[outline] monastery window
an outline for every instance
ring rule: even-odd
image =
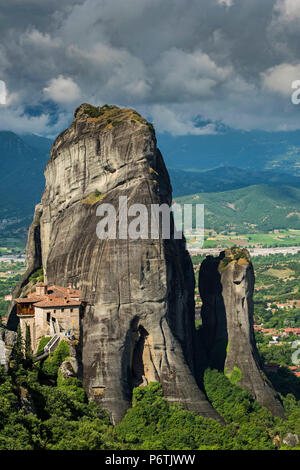
[[[73,312],[73,308],[71,308],[70,311]]]
[[[47,312],[47,322],[50,323],[50,312]]]

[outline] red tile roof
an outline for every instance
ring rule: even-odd
[[[81,298],[82,293],[80,290],[71,288],[67,288],[59,286],[55,286],[55,285],[48,288],[48,293],[51,294],[55,295],[57,297],[68,296],[74,298],[72,297],[77,297]]]
[[[15,298],[14,300],[18,303],[33,303],[38,302],[42,299],[46,297],[47,296],[42,295],[38,296],[35,294],[36,295],[31,295],[27,297],[21,298]]]
[[[50,286],[47,290],[48,294],[37,295],[36,292],[28,294],[28,296],[23,298],[17,298],[14,300],[18,303],[31,303],[38,307],[53,307],[76,306],[81,304],[81,299],[82,293],[79,289],[67,288],[59,286]]]
[[[48,295],[48,298],[34,304],[35,307],[42,307],[40,308],[47,307],[55,307],[74,306],[78,306],[82,304],[80,303],[82,302],[71,299],[60,298],[54,297],[49,297]]]

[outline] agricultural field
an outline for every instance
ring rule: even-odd
[[[293,229],[285,230],[274,230],[267,233],[256,233],[238,234],[235,232],[228,232],[226,231],[219,233],[212,230],[205,230],[203,247],[204,249],[211,248],[224,248],[234,246],[253,248],[257,247],[268,248],[281,247],[300,246],[300,230]],[[186,231],[185,236],[188,248],[193,250],[202,248],[202,242],[201,233],[194,231],[192,232]]]
[[[2,238],[0,234],[0,256],[7,255],[15,255],[22,254],[25,252],[26,244],[26,239],[23,238],[3,237]]]
[[[265,256],[267,257],[260,256],[253,258],[253,263],[255,268],[256,282],[254,299],[255,303],[255,319],[257,323],[261,324],[266,328],[300,327],[300,253],[293,255],[284,255],[280,254]]]
[[[11,260],[7,262],[0,261],[0,319],[7,316],[7,312],[10,302],[5,300],[6,295],[12,294],[14,288],[19,280],[21,275],[25,269],[25,263],[22,261],[15,261]]]

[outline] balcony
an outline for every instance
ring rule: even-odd
[[[17,315],[24,316],[29,315],[33,316],[35,312],[34,313],[34,308],[32,304],[28,305],[29,304],[17,304]]]

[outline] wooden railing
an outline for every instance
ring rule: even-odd
[[[57,347],[60,341],[60,338],[58,334],[54,335],[46,345],[44,348],[43,352],[37,356],[34,357],[33,361],[34,363],[43,359],[47,358],[51,352],[53,352]]]
[[[34,315],[34,307],[31,305],[27,306],[19,304],[17,304],[17,315]]]

